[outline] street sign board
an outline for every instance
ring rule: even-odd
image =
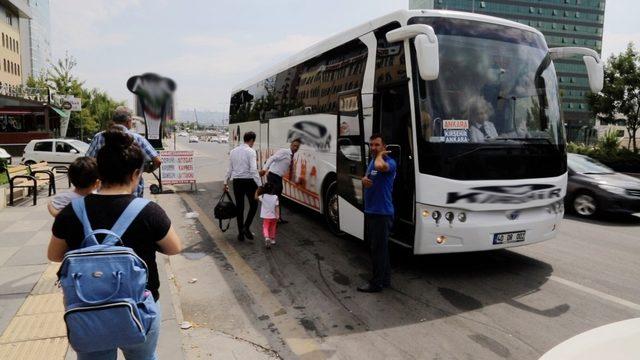
[[[69,111],[81,111],[82,107],[81,106],[81,98],[75,97],[72,95],[54,95],[54,101],[63,109]]]
[[[163,185],[182,184],[189,184],[196,183],[194,164],[194,151],[160,151],[160,156],[162,161],[161,168],[161,179]]]

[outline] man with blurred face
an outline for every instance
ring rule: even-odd
[[[386,287],[390,287],[390,264],[388,248],[389,234],[393,223],[394,211],[392,196],[394,181],[396,174],[396,161],[387,155],[391,152],[387,150],[383,137],[379,134],[373,134],[370,138],[370,146],[372,159],[362,180],[365,191],[364,197],[365,213],[365,239],[369,240],[372,260],[372,278],[368,283],[356,289],[361,292],[373,293],[382,291]]]
[[[289,148],[281,149],[271,156],[265,163],[263,168],[260,172],[260,176],[267,174],[267,181],[273,185],[275,195],[279,197],[280,204],[282,205],[283,177],[288,176],[289,180],[293,182],[293,157],[299,149],[301,142],[299,139],[294,139],[290,144]],[[279,223],[284,224],[288,222],[282,219],[282,210],[281,208]]]
[[[151,172],[160,167],[162,162],[158,153],[145,137],[131,130],[133,122],[131,110],[125,106],[118,106],[114,111],[112,118],[113,121],[112,128],[116,128],[128,133],[133,137],[135,141],[140,147],[145,157],[145,162],[151,163],[144,168],[146,172]],[[103,133],[104,135],[104,131],[95,135],[86,153],[86,156],[97,158],[98,151],[103,147],[105,143]],[[138,197],[143,197],[144,187],[144,181],[142,177],[140,177],[140,181],[134,193]]]

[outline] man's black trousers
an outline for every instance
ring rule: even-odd
[[[370,250],[372,261],[372,277],[370,281],[371,287],[377,288],[381,288],[386,286],[390,286],[390,271],[389,248],[389,236],[393,221],[393,216],[387,215],[365,214],[365,237],[370,243]]]
[[[244,229],[249,229],[257,210],[258,202],[255,198],[255,193],[257,189],[257,185],[253,179],[245,179],[237,178],[233,180],[233,190],[238,212],[237,219],[239,234],[243,234]],[[249,202],[249,209],[245,222],[244,215],[245,198],[246,196]]]

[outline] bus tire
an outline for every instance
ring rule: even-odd
[[[336,181],[332,181],[327,187],[324,193],[324,201],[323,212],[329,228],[332,233],[336,235],[343,235],[344,233],[340,231],[339,224],[339,215],[337,189],[337,185]]]

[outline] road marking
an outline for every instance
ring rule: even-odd
[[[192,210],[200,214],[198,219],[213,240],[216,245],[224,255],[255,300],[271,317],[271,321],[275,324],[283,339],[293,353],[305,359],[326,359],[315,340],[311,337],[297,320],[289,315],[272,316],[274,314],[282,311],[283,307],[271,291],[235,249],[224,238],[223,234],[208,216],[206,211],[199,207],[191,195],[184,193],[179,194]]]
[[[608,294],[585,286],[565,279],[554,276],[550,276],[549,279],[565,285],[572,288],[576,289],[595,296],[600,298],[637,311],[640,311],[640,305],[624,299],[613,296]]]

